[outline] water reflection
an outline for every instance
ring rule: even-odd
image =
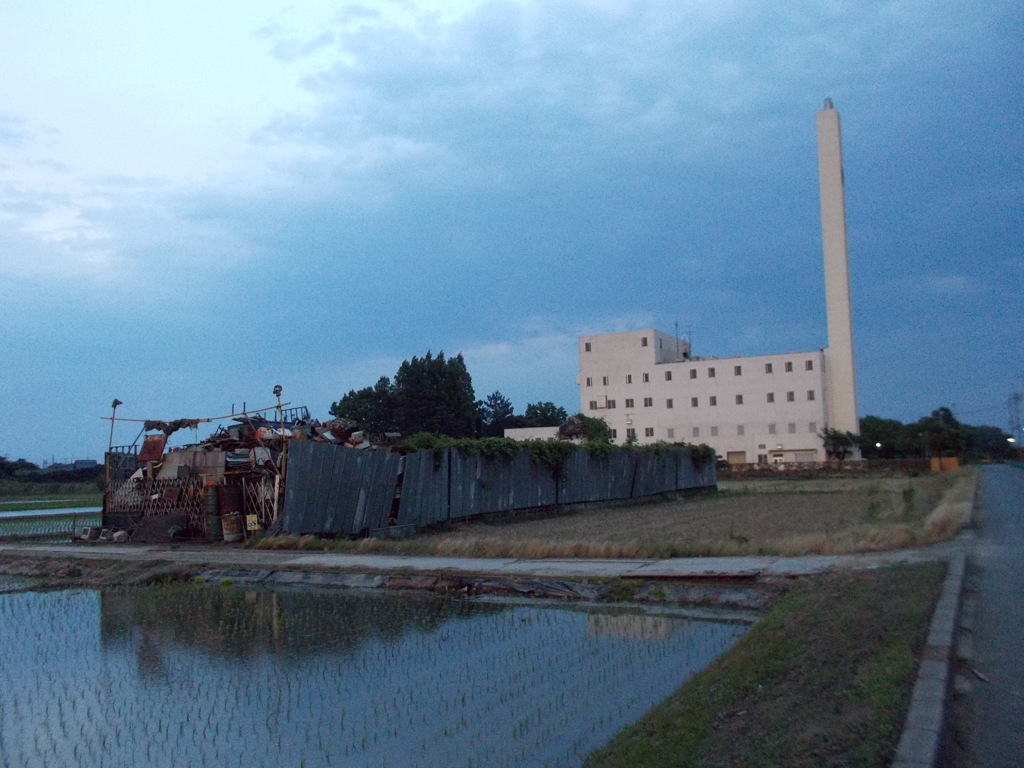
[[[238,658],[260,653],[276,653],[284,662],[311,653],[345,653],[365,642],[390,643],[411,631],[432,631],[446,621],[452,621],[501,610],[498,606],[436,599],[433,595],[398,595],[393,593],[331,592],[246,589],[173,584],[144,589],[103,590],[100,598],[100,634],[104,645],[131,642],[141,631],[164,645]]]
[[[746,629],[741,625],[629,613],[590,612],[525,605],[470,603],[384,593],[280,591],[174,585],[150,588],[0,595],[0,687],[19,694],[0,697],[0,765],[450,766],[572,765],[718,655]]]

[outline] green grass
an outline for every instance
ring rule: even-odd
[[[0,511],[28,511],[44,509],[67,509],[81,507],[102,506],[102,494],[98,493],[92,494],[58,498],[54,497],[42,500],[24,499],[1,499],[6,503],[0,504]]]
[[[591,768],[599,766],[748,766],[889,766],[901,731],[929,621],[943,573],[943,565],[932,563],[859,573],[825,575],[792,589],[736,646],[637,723],[623,730],[608,746],[592,754],[585,764]]]

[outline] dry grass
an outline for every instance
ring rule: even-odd
[[[403,541],[368,539],[355,542],[327,542],[310,537],[281,536],[261,542],[258,546],[446,556],[526,558],[656,558],[686,556],[729,556],[755,554],[804,555],[877,551],[925,545],[952,537],[970,518],[976,476],[972,468],[953,473],[916,476],[864,476],[799,480],[758,480],[723,483],[719,493],[636,504],[607,506],[525,520],[483,520],[459,525],[455,530],[425,534]]]

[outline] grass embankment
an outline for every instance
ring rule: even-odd
[[[794,588],[737,645],[637,723],[623,730],[609,745],[591,755],[586,764],[590,768],[617,766],[640,768],[664,766],[788,766],[888,766],[898,742],[944,566],[938,562],[876,571],[824,575]]]
[[[18,499],[9,501],[5,500],[0,505],[0,512],[15,511],[29,511],[47,509],[72,509],[80,507],[97,507],[102,505],[102,494],[97,494],[39,500]]]
[[[102,492],[94,482],[25,482],[14,480],[0,481],[0,505],[0,511],[16,511],[42,509],[70,508],[84,506],[98,506],[102,504]]]
[[[256,542],[255,546],[270,548],[329,549],[343,552],[476,557],[547,558],[651,558],[702,556],[841,554],[928,545],[951,537],[969,518],[977,474],[971,468],[960,472],[915,476],[867,476],[745,481],[723,484],[720,492],[694,497],[611,505],[525,518],[483,519],[401,541],[374,539],[324,541],[311,536],[280,536]]]

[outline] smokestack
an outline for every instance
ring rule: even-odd
[[[826,298],[828,343],[825,355],[826,414],[828,427],[859,434],[855,382],[845,203],[839,112],[827,98],[823,109],[817,112],[817,129],[820,193]]]

